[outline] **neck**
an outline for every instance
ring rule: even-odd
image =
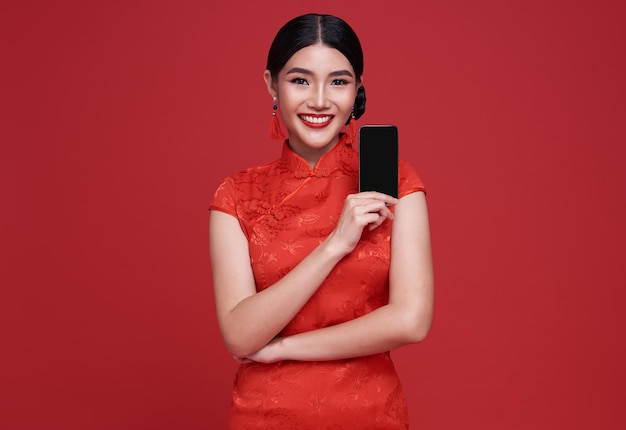
[[[306,160],[313,170],[320,158],[321,158],[333,148],[334,148],[339,141],[339,137],[337,137],[327,144],[319,147],[313,147],[291,139],[288,140],[288,144],[293,151],[305,160]]]

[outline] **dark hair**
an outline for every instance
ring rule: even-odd
[[[276,35],[269,50],[266,69],[270,71],[272,79],[276,80],[278,74],[291,57],[302,48],[319,43],[338,50],[347,58],[354,70],[357,80],[362,76],[364,66],[362,49],[358,37],[351,27],[343,20],[335,16],[322,14],[307,14],[292,19],[281,28]],[[358,89],[354,104],[354,114],[357,119],[361,117],[365,111],[365,104],[366,100],[364,87],[361,85]]]

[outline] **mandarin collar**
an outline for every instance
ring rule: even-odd
[[[321,157],[317,162],[313,169],[305,159],[293,151],[288,144],[288,139],[285,140],[283,144],[281,160],[283,164],[289,171],[293,173],[296,178],[319,177],[325,177],[329,176],[331,172],[340,166],[341,155],[345,153],[347,149],[350,150],[352,146],[348,141],[347,134],[342,134],[337,144]]]

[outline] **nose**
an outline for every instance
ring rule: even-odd
[[[326,90],[323,85],[321,85],[311,89],[311,95],[308,101],[308,107],[317,110],[321,110],[326,109],[330,107],[330,102],[327,96]]]

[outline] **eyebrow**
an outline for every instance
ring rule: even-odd
[[[311,75],[315,74],[311,71],[307,69],[296,67],[290,69],[285,73],[288,74],[295,73],[299,73],[307,75]],[[329,74],[330,77],[343,76],[348,76],[353,77],[353,74],[348,70],[337,70],[339,71],[334,71],[330,73]]]

